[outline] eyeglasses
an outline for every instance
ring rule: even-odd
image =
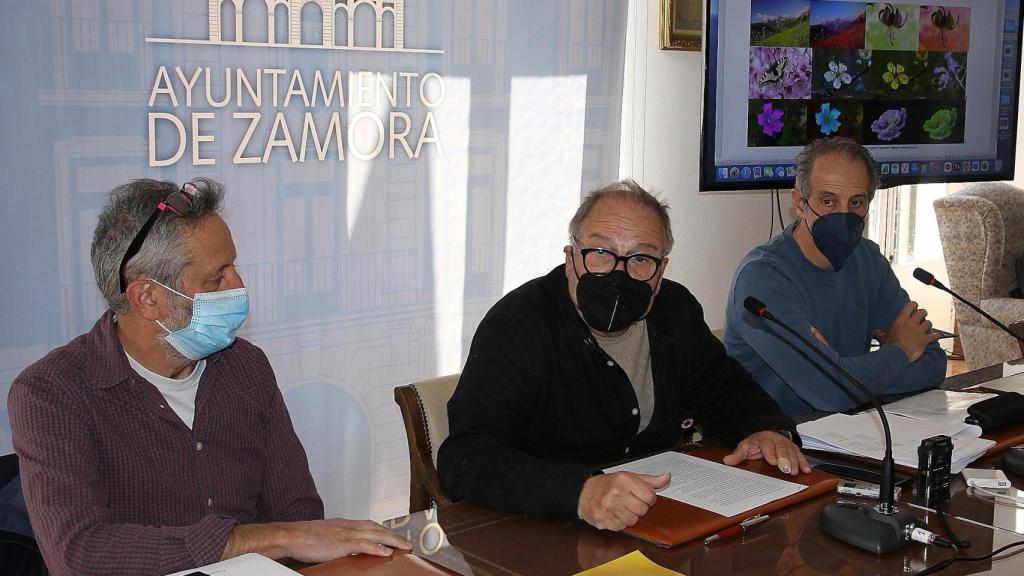
[[[621,256],[602,248],[580,248],[576,239],[572,238],[573,243],[582,255],[584,267],[587,272],[597,275],[605,275],[610,273],[617,267],[619,262],[625,263],[625,269],[628,275],[635,280],[642,282],[646,282],[652,279],[657,273],[664,259],[650,255],[640,253]]]
[[[157,204],[156,208],[130,243],[120,263],[119,271],[120,293],[125,293],[128,284],[125,275],[125,269],[127,264],[138,252],[156,221],[162,213],[169,211],[178,216],[183,216],[192,208],[194,195],[185,190],[189,187],[196,188],[188,182],[179,190],[170,192],[162,201]]]

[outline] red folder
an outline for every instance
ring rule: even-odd
[[[675,500],[659,496],[657,501],[637,523],[624,531],[629,534],[663,547],[673,547],[694,539],[707,536],[739,523],[742,519],[759,514],[772,512],[835,490],[840,481],[838,477],[815,470],[810,473],[791,476],[781,472],[761,459],[744,462],[737,467],[753,472],[805,485],[807,488],[795,494],[768,503],[736,516],[728,517]],[[711,461],[720,462],[731,451],[718,447],[702,447],[685,453]]]

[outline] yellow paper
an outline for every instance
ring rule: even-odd
[[[684,576],[680,573],[663,567],[650,560],[638,550],[607,563],[578,573],[574,576]]]

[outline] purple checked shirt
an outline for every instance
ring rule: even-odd
[[[260,349],[240,338],[227,349],[209,357],[197,390],[194,428],[190,430],[164,400],[158,390],[132,370],[116,334],[114,315],[108,311],[89,332],[58,348],[17,376],[10,389],[8,404],[15,450],[19,454],[23,486],[31,523],[48,568],[53,575],[161,575],[217,561],[223,553],[229,534],[236,524],[323,519],[323,505],[311,478],[305,453],[295,433],[268,360]]]

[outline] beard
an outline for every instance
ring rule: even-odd
[[[170,306],[168,319],[164,324],[169,331],[173,332],[186,327],[191,323],[192,309],[192,302],[182,298],[175,298]],[[168,357],[188,360],[175,348],[166,341],[167,332],[158,335],[158,340],[161,347]]]

